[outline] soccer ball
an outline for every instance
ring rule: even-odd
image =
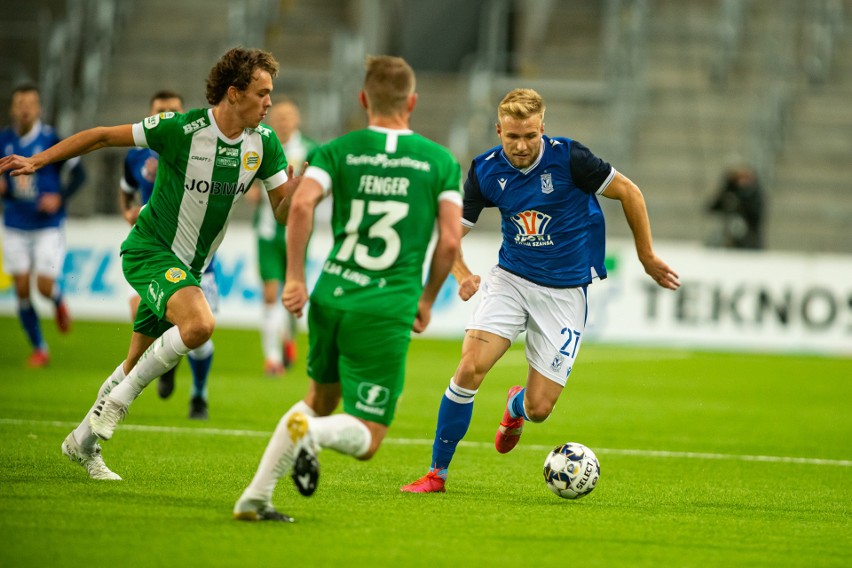
[[[568,442],[554,448],[548,455],[544,463],[543,473],[546,484],[553,493],[563,498],[570,499],[578,499],[590,493],[595,488],[600,476],[600,466],[598,460],[592,450],[581,444],[573,442]]]

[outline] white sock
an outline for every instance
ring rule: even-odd
[[[284,335],[285,314],[281,305],[277,303],[275,304],[264,304],[264,308],[261,326],[261,336],[262,348],[265,360],[278,363],[282,363],[283,359],[282,350],[282,342]]]
[[[154,342],[144,353],[123,382],[114,388],[110,394],[110,398],[129,406],[146,386],[158,377],[176,365],[180,358],[188,353],[189,349],[182,340],[178,329],[175,325],[158,338]]]
[[[200,346],[189,351],[188,353],[188,357],[198,360],[206,359],[212,355],[214,351],[214,344],[211,338],[207,340],[207,341]]]
[[[348,414],[337,414],[332,416],[313,418],[309,419],[309,431],[321,448],[330,448],[344,454],[358,458],[367,453],[372,441],[372,436],[368,427],[358,419]]]
[[[290,416],[295,412],[300,412],[310,417],[316,417],[316,412],[302,400],[292,406],[281,418],[264,452],[257,470],[251,482],[244,491],[237,504],[248,500],[266,503],[270,502],[278,480],[281,476],[289,472],[280,470],[279,463],[282,455],[292,444],[287,426]]]
[[[100,401],[104,398],[118,385],[124,380],[126,376],[123,370],[124,362],[122,362],[105,381],[101,386],[95,402],[83,420],[73,432],[74,437],[83,450],[90,451],[97,442],[97,438],[92,432],[89,422],[90,417],[93,411]]]

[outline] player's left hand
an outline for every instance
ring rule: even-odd
[[[416,317],[412,326],[412,330],[416,333],[422,333],[427,328],[431,318],[431,304],[421,299],[418,304]]]
[[[303,309],[308,300],[307,288],[305,283],[289,279],[285,283],[282,293],[281,299],[285,308],[296,317],[302,317]]]
[[[25,175],[31,175],[37,170],[33,159],[13,154],[0,159],[0,175],[8,171],[12,176]]]
[[[40,195],[37,206],[37,211],[48,214],[54,214],[59,210],[62,204],[62,197],[57,193],[45,193]]]
[[[676,290],[680,287],[679,276],[661,259],[653,254],[650,258],[641,261],[647,274],[660,286],[667,289]]]

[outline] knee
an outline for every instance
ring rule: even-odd
[[[536,423],[544,422],[550,415],[554,407],[554,404],[548,401],[538,401],[536,402],[525,400],[525,410],[530,421]]]
[[[208,341],[212,336],[215,326],[215,319],[211,315],[200,315],[184,325],[180,328],[181,338],[185,345],[191,349],[199,347]]]

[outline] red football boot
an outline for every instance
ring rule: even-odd
[[[514,418],[510,415],[509,408],[509,403],[516,393],[522,390],[523,386],[514,386],[509,389],[507,397],[507,403],[502,420],[495,436],[495,447],[499,453],[504,454],[512,450],[517,444],[522,433],[524,421],[523,417]]]

